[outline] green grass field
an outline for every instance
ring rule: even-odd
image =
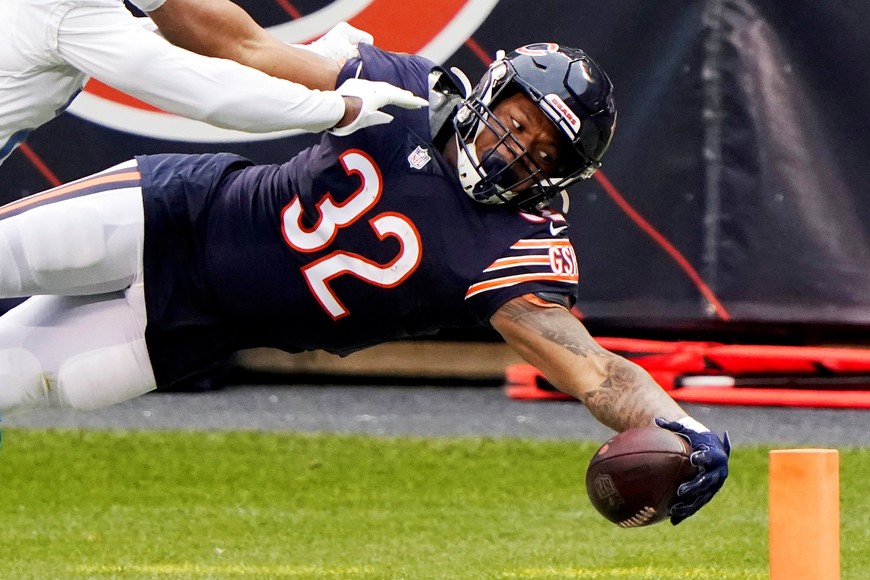
[[[0,463],[0,577],[13,579],[156,578],[224,579],[313,578],[569,578],[592,579],[757,579],[767,578],[767,448],[738,447],[733,459],[732,476],[722,493],[702,513],[675,528],[667,523],[643,529],[621,530],[603,520],[589,505],[583,486],[583,468],[598,444],[490,439],[430,439],[247,433],[99,432],[11,430],[4,432]],[[842,578],[865,578],[870,564],[870,494],[865,493],[870,475],[870,451],[841,449]]]

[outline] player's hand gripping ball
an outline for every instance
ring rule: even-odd
[[[686,440],[673,432],[657,427],[634,428],[618,434],[601,446],[590,461],[586,474],[586,489],[591,503],[605,518],[623,528],[647,526],[668,518],[671,507],[679,500],[677,492],[679,486],[695,477],[697,470],[690,460],[692,449]]]

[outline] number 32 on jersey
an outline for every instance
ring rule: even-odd
[[[369,225],[381,241],[393,236],[399,243],[400,247],[397,255],[387,263],[380,264],[358,254],[337,250],[304,266],[301,270],[310,290],[323,309],[335,320],[350,314],[330,286],[330,281],[341,275],[352,275],[367,283],[384,288],[394,287],[402,283],[419,265],[422,255],[420,236],[414,224],[404,215],[393,212],[383,212],[369,220]],[[348,176],[356,176],[360,181],[360,187],[342,203],[336,202],[328,192],[317,204],[319,218],[312,228],[306,228],[301,224],[302,208],[298,196],[281,211],[282,233],[287,244],[298,252],[309,253],[326,249],[334,240],[340,228],[351,225],[376,206],[381,196],[383,184],[380,169],[366,153],[352,149],[341,154],[340,160]]]

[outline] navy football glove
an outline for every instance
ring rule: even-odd
[[[681,485],[677,492],[681,500],[672,507],[670,513],[671,524],[676,525],[694,514],[719,491],[728,475],[728,462],[731,450],[730,440],[726,430],[721,441],[713,432],[698,433],[677,422],[669,422],[662,418],[656,418],[655,422],[660,427],[676,433],[688,440],[692,448],[691,463],[698,468],[698,475],[692,480]]]

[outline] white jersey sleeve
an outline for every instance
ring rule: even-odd
[[[164,4],[165,0],[134,0],[132,3],[138,8],[144,12],[148,13],[153,11],[159,8]]]
[[[229,60],[205,57],[177,47],[143,27],[117,0],[91,0],[69,10],[58,25],[57,51],[66,62],[89,76],[165,111],[225,128],[253,132],[264,132],[292,129],[318,131],[333,127],[344,114],[344,99],[336,92],[311,90],[304,86],[276,78]]]
[[[29,132],[57,116],[81,89],[86,79],[86,75],[65,63],[56,53],[56,30],[61,17],[73,3],[54,0],[16,0],[12,2],[4,0],[0,2],[0,162],[11,154],[17,145],[24,140]]]

